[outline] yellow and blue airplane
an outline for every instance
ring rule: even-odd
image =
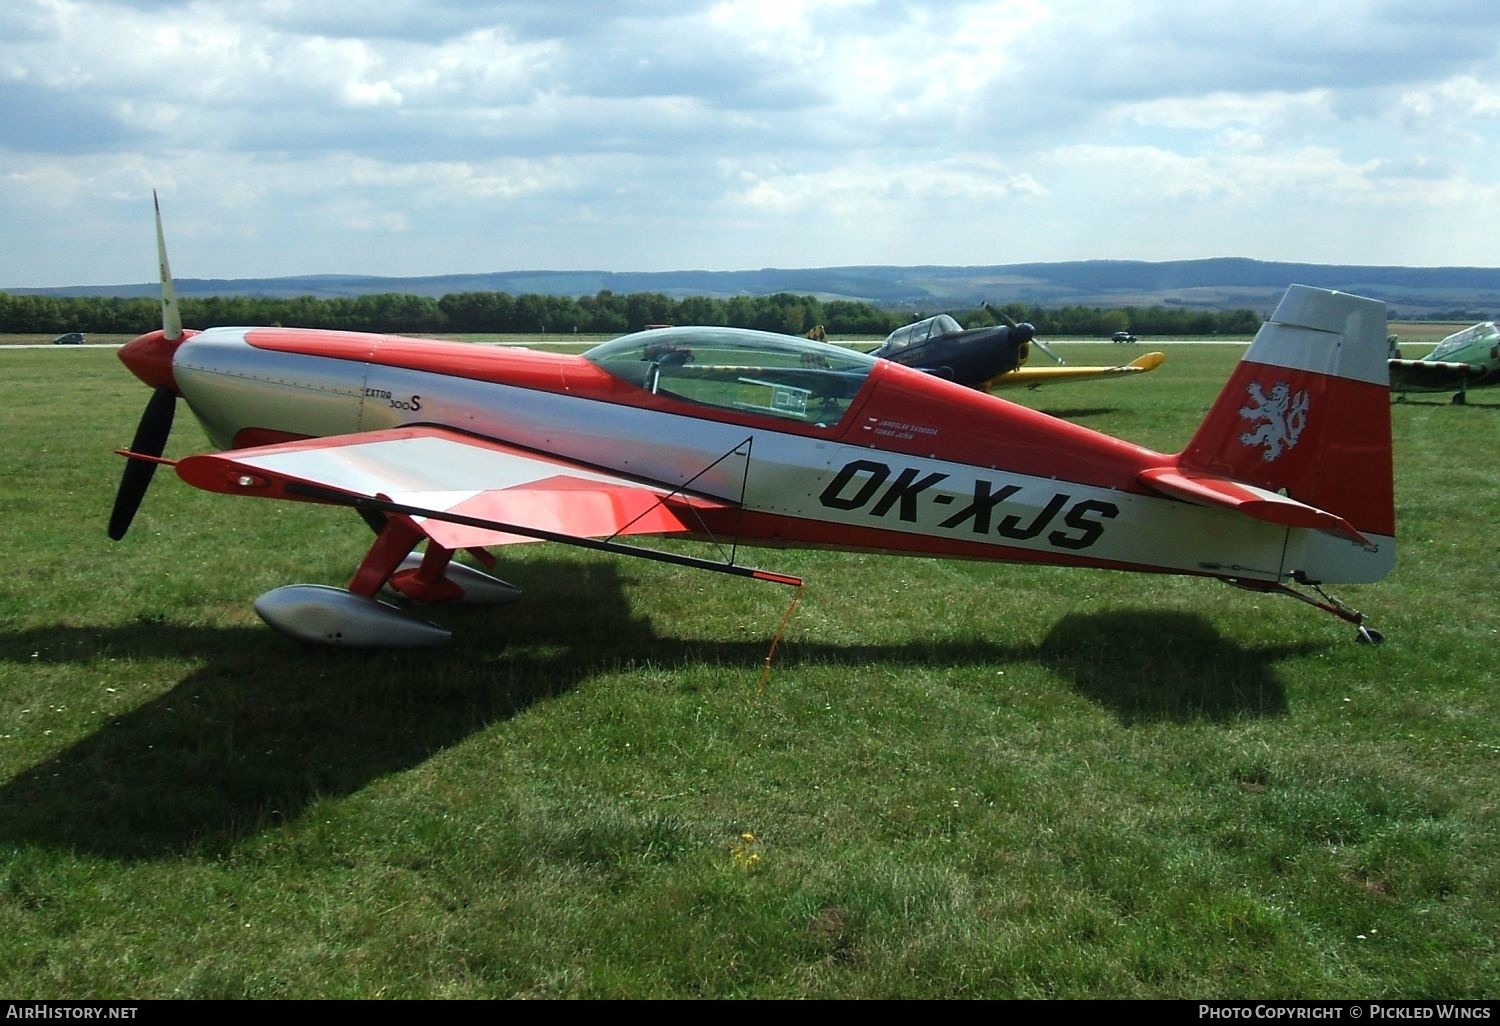
[[[992,326],[964,329],[950,314],[939,314],[896,329],[871,355],[924,371],[984,391],[1023,385],[1031,388],[1068,381],[1139,374],[1153,370],[1165,360],[1163,352],[1148,353],[1127,364],[1111,367],[1066,365],[1065,361],[1036,335],[1036,328],[1029,323],[1018,323],[993,307],[986,307],[1005,323]],[[1059,364],[1054,367],[1025,367],[1033,344]]]

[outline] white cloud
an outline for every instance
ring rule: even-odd
[[[11,0],[0,9],[0,217],[14,237],[0,258],[0,286],[149,279],[147,196],[160,187],[182,252],[173,262],[191,277],[329,272],[426,273],[540,266],[646,270],[830,263],[981,263],[1082,258],[1249,255],[1267,259],[1490,264],[1500,163],[1494,142],[1500,90],[1500,5],[1455,2],[1410,6],[1365,0],[1341,4],[1054,0],[626,0],[582,14],[549,0],[477,6],[460,0],[137,2],[123,0]]]

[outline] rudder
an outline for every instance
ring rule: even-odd
[[[1183,472],[1221,475],[1278,493],[1342,518],[1363,534],[1383,541],[1384,556],[1346,580],[1378,580],[1394,561],[1395,519],[1386,313],[1384,304],[1369,298],[1293,284],[1259,332],[1188,446],[1176,458]]]

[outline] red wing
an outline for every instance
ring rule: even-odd
[[[305,501],[321,501],[298,490],[298,485],[367,498],[381,497],[402,505],[580,538],[596,538],[632,534],[679,534],[697,530],[694,510],[722,510],[732,504],[598,471],[584,465],[437,428],[411,428],[331,437],[188,457],[175,464],[180,478],[207,491]],[[416,523],[437,544],[453,550],[536,540],[495,529],[420,516]]]

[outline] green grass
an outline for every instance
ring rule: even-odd
[[[436,654],[306,651],[259,624],[252,597],[286,582],[344,583],[369,539],[347,512],[222,499],[160,474],[127,540],[112,544],[102,531],[120,468],[110,449],[127,443],[147,394],[106,350],[3,352],[7,400],[0,414],[0,524],[9,571],[0,580],[0,993],[18,997],[816,997],[1494,997],[1500,990],[1500,713],[1496,697],[1499,400],[1479,392],[1465,409],[1436,396],[1395,405],[1401,561],[1388,581],[1346,591],[1389,639],[1380,649],[1354,645],[1350,628],[1303,605],[1196,580],[823,553],[749,552],[751,560],[810,580],[763,692],[759,670],[788,597],[784,589],[543,545],[506,552],[504,573],[529,593],[517,607],[435,611],[455,640]],[[1162,450],[1185,442],[1239,353],[1233,347],[1179,346],[1151,376],[1017,393],[1019,400]],[[206,445],[183,409],[168,455]],[[1121,346],[1070,347],[1069,362],[1117,361]]]

